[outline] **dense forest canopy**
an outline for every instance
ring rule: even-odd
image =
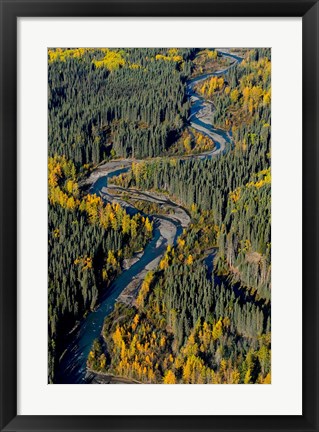
[[[55,51],[49,55],[49,155],[62,154],[71,159],[79,166],[89,163],[96,164],[110,155],[139,157],[156,156],[163,153],[173,142],[176,134],[182,127],[187,115],[189,103],[185,95],[185,81],[191,69],[190,57],[193,50],[183,49],[132,49],[121,50],[83,50],[80,55],[77,50],[71,50],[63,56]]]
[[[137,212],[132,216],[117,202],[107,201],[81,187],[82,182],[101,161],[123,158],[132,158],[131,168],[109,182],[126,193],[126,200],[130,201],[130,189],[164,194],[187,210],[192,221],[166,250],[157,267],[147,272],[133,301],[129,304],[117,303],[114,310],[106,318],[100,338],[94,341],[86,364],[91,371],[124,377],[146,383],[271,383],[271,129],[271,51],[265,48],[238,50],[244,60],[239,63],[213,49],[138,48],[112,49],[72,48],[48,50],[49,135],[49,381],[54,382],[59,358],[65,348],[65,336],[87,312],[97,307],[100,298],[123,269],[123,260],[142,250],[153,236],[154,228],[152,215],[166,212],[154,203],[136,204]],[[192,102],[187,94],[188,80],[201,74],[228,69],[222,76],[211,75],[195,83],[194,90],[208,104],[211,115],[207,121],[228,135],[232,143],[224,153],[202,159],[193,155],[214,149],[215,143],[209,135],[193,127],[189,115]]]

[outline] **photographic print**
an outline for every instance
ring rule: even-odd
[[[271,48],[60,48],[48,48],[48,383],[56,384],[271,384]]]

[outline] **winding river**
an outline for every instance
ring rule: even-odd
[[[73,384],[80,383],[85,384],[90,383],[87,379],[86,361],[94,339],[100,336],[105,317],[111,312],[117,299],[121,296],[121,301],[130,301],[129,294],[124,296],[123,291],[142,280],[149,270],[156,268],[168,245],[173,245],[183,230],[191,222],[187,210],[172,201],[164,195],[147,191],[143,192],[132,189],[128,190],[108,184],[108,180],[112,177],[128,171],[132,163],[131,159],[108,162],[98,167],[85,182],[89,188],[89,193],[100,195],[106,200],[120,203],[131,215],[139,211],[121,197],[124,190],[129,195],[130,201],[139,200],[154,202],[169,209],[169,215],[149,215],[153,222],[154,227],[152,240],[148,243],[143,252],[133,259],[127,261],[124,269],[109,287],[106,294],[100,299],[100,303],[94,312],[90,312],[81,321],[77,327],[68,335],[67,348],[60,359],[56,377],[56,383]],[[215,146],[212,150],[188,157],[204,159],[214,157],[226,151],[232,143],[231,134],[212,126],[210,118],[213,108],[212,104],[197,94],[194,89],[194,85],[210,76],[222,76],[231,68],[243,60],[242,58],[230,53],[218,50],[222,56],[229,57],[234,60],[229,67],[221,71],[205,74],[192,79],[187,82],[187,96],[192,102],[188,123],[194,128],[214,140]]]

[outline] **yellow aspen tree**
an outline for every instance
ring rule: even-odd
[[[123,218],[122,219],[122,230],[123,234],[128,234],[130,232],[131,226],[130,216],[128,214],[124,214]]]
[[[263,104],[266,106],[270,105],[271,100],[271,96],[270,91],[268,93],[267,91],[264,95],[263,100]]]
[[[163,335],[160,339],[160,346],[161,348],[165,347],[166,341],[166,337],[164,336]]]
[[[110,216],[111,226],[113,230],[117,230],[118,228],[118,222],[116,216],[112,211],[110,214]]]
[[[132,330],[135,331],[137,326],[139,322],[139,316],[137,313],[134,317],[132,325]]]
[[[271,384],[271,373],[268,373],[264,379],[262,383],[265,384]]]
[[[244,384],[250,384],[251,382],[251,373],[250,369],[248,369],[245,375],[244,382]]]
[[[115,331],[112,336],[113,341],[116,347],[121,347],[122,341],[122,336],[121,331],[119,326],[118,325]]]
[[[73,210],[76,208],[76,202],[74,198],[73,197],[69,197],[67,201],[66,206],[68,209]]]
[[[185,245],[185,240],[180,237],[178,237],[177,241],[178,245],[182,250]]]
[[[189,384],[191,380],[191,376],[192,372],[191,363],[190,359],[187,359],[187,361],[185,365],[183,367],[183,382],[187,384]]]
[[[145,228],[147,233],[152,233],[153,229],[153,225],[150,221],[148,217],[146,217],[145,222]]]
[[[113,267],[116,267],[117,265],[117,261],[113,252],[113,251],[108,250],[110,251],[108,251],[107,263]]]
[[[154,371],[150,368],[149,367],[148,374],[148,381],[152,383],[153,382],[155,381],[155,375]]]
[[[105,369],[106,363],[106,357],[104,353],[102,353],[100,357],[100,369],[103,369],[101,370]]]
[[[239,95],[239,91],[237,89],[233,89],[235,90],[232,90],[230,94],[230,98],[232,103],[236,103],[238,101]]]
[[[193,258],[191,254],[190,254],[187,259],[186,262],[187,265],[192,265],[193,263]]]
[[[224,83],[224,79],[221,77],[219,78],[218,78],[217,82],[217,86],[220,91],[223,87]]]
[[[131,236],[132,238],[136,238],[137,234],[137,224],[135,220],[133,218],[131,221]]]
[[[234,384],[238,384],[240,380],[240,374],[238,370],[236,369],[232,371],[231,376],[231,383]]]
[[[176,384],[177,380],[176,379],[175,373],[170,370],[168,370],[165,374],[163,381],[164,384]]]
[[[213,327],[212,336],[214,341],[218,339],[222,336],[222,322],[220,319]]]
[[[160,262],[159,266],[161,271],[162,270],[163,270],[167,268],[168,266],[168,257],[166,253]]]

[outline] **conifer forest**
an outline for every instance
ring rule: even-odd
[[[48,383],[87,384],[271,384],[271,48],[49,48],[48,53]]]

